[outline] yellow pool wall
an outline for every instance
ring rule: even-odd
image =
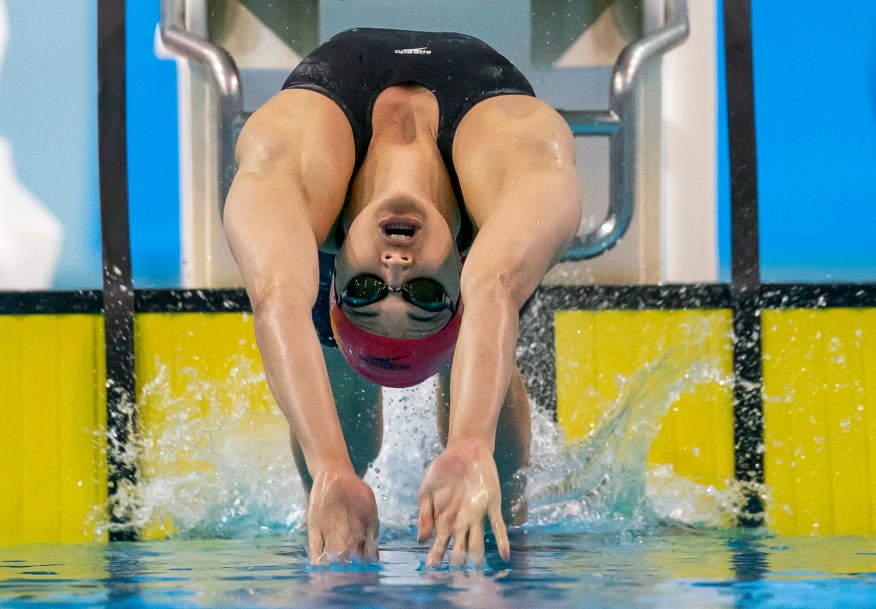
[[[764,310],[763,315],[764,414],[764,458],[768,525],[776,534],[876,534],[876,309],[834,309]],[[105,420],[103,321],[101,315],[71,314],[63,315],[0,315],[0,434],[0,543],[104,541],[107,534],[94,523],[105,518],[106,470],[102,439]],[[559,311],[555,315],[557,400],[558,420],[570,440],[584,438],[617,397],[621,381],[672,350],[694,359],[707,358],[715,373],[712,379],[697,383],[672,404],[649,454],[650,467],[670,465],[675,475],[723,490],[733,479],[732,385],[728,382],[732,368],[732,311],[731,310]],[[136,317],[136,354],[138,386],[142,388],[162,374],[169,394],[142,394],[138,414],[141,431],[153,433],[174,422],[174,408],[185,408],[196,414],[210,408],[227,408],[221,395],[205,396],[199,404],[183,400],[192,373],[205,380],[226,378],[243,357],[258,374],[261,363],[254,342],[251,315],[238,313],[149,313]],[[264,380],[246,385],[247,401],[256,412],[274,408]],[[157,521],[144,528],[145,537],[159,537],[174,532],[172,523]],[[181,452],[176,468],[206,467]],[[140,475],[149,476],[151,464],[142,462]]]
[[[39,542],[75,542],[105,538],[105,533],[95,533],[95,523],[104,517],[101,507],[106,505],[104,354],[103,317],[98,315],[36,315],[0,316],[0,455],[0,543],[7,544]]]

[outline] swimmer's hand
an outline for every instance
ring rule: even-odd
[[[451,556],[451,566],[464,566],[469,556],[476,565],[482,565],[484,558],[484,520],[489,518],[500,555],[506,562],[510,557],[509,542],[501,510],[501,490],[495,462],[489,448],[481,442],[465,441],[448,445],[446,450],[433,461],[427,471],[419,493],[418,541],[423,543],[435,536],[426,561],[427,567],[435,567],[444,559],[451,537],[455,539]]]
[[[311,564],[326,564],[336,562],[347,563],[356,556],[367,562],[379,560],[377,542],[379,527],[377,508],[372,489],[356,475],[352,469],[328,469],[315,476],[309,499],[306,519]]]

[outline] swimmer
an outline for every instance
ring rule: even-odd
[[[381,387],[411,387],[438,373],[438,427],[444,450],[427,468],[419,493],[418,539],[431,544],[426,563],[434,567],[444,559],[452,539],[451,564],[483,563],[485,526],[491,526],[501,558],[511,555],[505,524],[526,520],[525,479],[517,472],[529,463],[530,415],[525,386],[514,360],[520,309],[552,265],[559,261],[579,227],[581,206],[573,137],[565,121],[550,106],[536,98],[528,81],[508,60],[480,40],[461,34],[358,28],[338,34],[302,60],[279,92],[247,120],[237,143],[238,170],[223,211],[226,234],[252,304],[256,336],[270,389],[289,424],[293,455],[309,498],[306,516],[310,561],[377,559],[378,514],[373,491],[362,479],[382,442]]]

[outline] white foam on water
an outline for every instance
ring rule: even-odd
[[[191,537],[235,537],[294,531],[302,527],[305,497],[290,453],[287,424],[276,406],[266,410],[252,407],[253,387],[264,387],[264,373],[254,371],[252,362],[241,357],[224,379],[201,379],[195,369],[180,371],[188,381],[184,392],[171,392],[167,367],[157,366],[158,376],[145,382],[138,400],[161,412],[166,420],[141,435],[135,451],[128,454],[139,462],[139,484],[116,502],[116,509],[130,511],[135,525]],[[691,342],[669,351],[621,382],[621,390],[605,417],[585,440],[569,444],[551,414],[533,405],[532,466],[527,469],[530,502],[528,530],[589,531],[647,530],[669,522],[688,526],[719,527],[730,525],[744,504],[744,487],[729,480],[725,489],[696,484],[663,467],[646,472],[647,455],[665,414],[680,395],[704,383],[727,383],[702,346],[708,327],[691,328]],[[384,539],[409,535],[416,523],[417,495],[424,471],[441,449],[437,431],[434,380],[415,388],[384,391],[384,441],[382,451],[364,479],[375,490]]]
[[[698,345],[689,343],[683,347],[671,348],[662,357],[638,370],[628,378],[622,380],[620,393],[603,419],[585,439],[572,443],[565,442],[556,424],[542,413],[534,421],[533,464],[530,468],[530,497],[529,526],[538,529],[601,532],[654,529],[666,524],[714,527],[729,526],[745,501],[744,487],[734,481],[727,481],[725,489],[697,484],[674,473],[670,466],[661,466],[648,471],[647,458],[664,416],[679,397],[704,383],[728,383],[719,372],[719,366],[703,352],[691,362],[691,349]]]

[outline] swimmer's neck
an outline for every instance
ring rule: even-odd
[[[459,210],[448,173],[437,145],[439,112],[437,100],[431,92],[420,86],[403,85],[391,87],[382,92],[375,103],[372,115],[372,138],[363,163],[354,179],[345,215],[345,224],[349,224],[367,205],[404,193],[435,206],[447,222],[455,236],[460,226]]]

